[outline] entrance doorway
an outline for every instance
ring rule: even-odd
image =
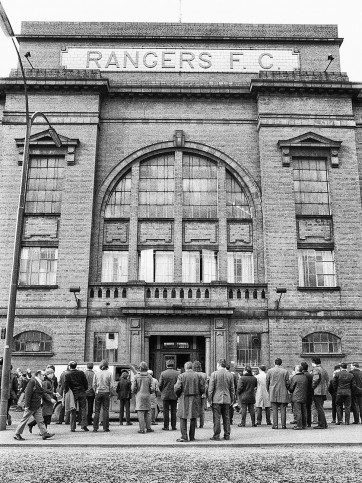
[[[193,362],[197,360],[201,362],[203,370],[205,370],[205,338],[197,336],[151,336],[149,349],[150,357],[150,367],[154,373],[154,377],[159,378],[162,371],[166,369],[166,361],[170,359],[174,361],[174,367],[182,371],[183,372],[185,363],[189,361]]]

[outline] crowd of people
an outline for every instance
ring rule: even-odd
[[[241,374],[230,371],[230,365],[224,360],[218,361],[216,370],[208,378],[199,361],[185,363],[183,372],[175,368],[173,359],[167,360],[165,369],[157,380],[145,361],[140,362],[138,371],[131,380],[129,370],[123,370],[116,382],[106,359],[100,363],[99,370],[95,371],[92,363],[88,363],[85,371],[77,369],[77,361],[70,361],[66,370],[56,379],[54,365],[49,365],[43,370],[36,370],[33,376],[29,368],[24,372],[19,369],[9,374],[9,406],[16,402],[16,410],[24,412],[13,437],[19,441],[24,440],[22,435],[27,425],[30,433],[37,424],[43,440],[51,438],[56,434],[48,431],[52,418],[55,404],[61,400],[61,407],[56,424],[69,424],[71,433],[76,431],[77,423],[82,431],[88,432],[91,425],[96,433],[102,423],[103,432],[109,432],[109,413],[111,397],[116,396],[120,403],[119,424],[131,425],[131,399],[134,395],[139,425],[138,433],[149,433],[154,431],[151,426],[156,425],[160,398],[163,412],[163,431],[176,431],[179,417],[181,436],[177,442],[195,441],[196,427],[204,427],[205,411],[211,407],[213,419],[213,433],[210,439],[220,441],[222,420],[223,438],[229,440],[236,411],[241,415],[238,427],[246,427],[248,413],[252,428],[261,425],[264,411],[266,424],[275,429],[287,429],[286,410],[289,403],[292,407],[294,430],[303,430],[315,424],[314,429],[326,429],[328,425],[323,405],[329,392],[332,399],[332,424],[350,424],[350,416],[353,412],[353,425],[362,422],[362,373],[357,362],[349,364],[343,363],[335,366],[331,379],[318,358],[312,359],[312,368],[304,361],[296,365],[292,374],[282,367],[282,360],[277,357],[273,367],[268,370],[261,364],[257,369],[246,366]],[[11,425],[11,417],[8,411],[8,424]]]

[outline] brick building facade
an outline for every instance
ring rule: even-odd
[[[64,363],[71,359],[99,362],[105,356],[113,363],[148,361],[158,377],[167,358],[174,358],[179,368],[187,360],[200,359],[210,373],[219,357],[226,357],[235,366],[270,364],[279,355],[286,367],[319,354],[329,371],[340,360],[362,360],[362,220],[361,216],[362,110],[361,84],[353,83],[340,71],[339,48],[342,42],[334,25],[145,24],[141,23],[60,23],[24,22],[19,40],[22,55],[30,51],[34,70],[26,69],[31,112],[43,111],[62,138],[62,146],[57,149],[41,119],[33,125],[30,146],[30,164],[15,323],[13,365],[21,368]],[[4,329],[24,142],[24,93],[20,71],[13,70],[9,78],[0,80],[1,136],[0,218],[1,232],[0,326]],[[69,288],[79,287],[79,306]]]

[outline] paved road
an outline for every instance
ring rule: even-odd
[[[292,425],[288,424],[288,430],[272,430],[270,426],[264,424],[256,428],[252,428],[248,419],[246,428],[239,428],[237,424],[241,418],[237,414],[235,418],[235,423],[232,427],[230,441],[223,441],[218,442],[210,441],[212,434],[212,418],[211,411],[206,412],[205,428],[196,430],[196,441],[192,443],[177,443],[176,439],[180,437],[179,431],[162,431],[162,421],[156,426],[152,426],[155,432],[148,434],[138,434],[138,422],[133,419],[133,426],[119,426],[118,421],[111,421],[110,433],[104,433],[101,428],[98,433],[93,433],[91,427],[88,433],[83,432],[78,425],[76,433],[71,433],[69,425],[59,425],[51,424],[49,430],[55,433],[55,437],[50,440],[43,441],[38,434],[37,426],[31,435],[26,428],[23,435],[26,441],[22,442],[15,441],[13,438],[16,426],[22,414],[12,411],[13,424],[6,431],[0,432],[0,446],[36,446],[49,447],[70,446],[79,447],[83,446],[134,447],[140,446],[149,447],[191,446],[200,447],[222,447],[226,446],[231,447],[235,446],[244,447],[277,446],[284,447],[294,445],[300,446],[305,445],[348,445],[362,445],[362,425],[337,426],[330,423],[328,430],[316,430],[309,428],[303,431],[292,431]],[[327,412],[327,421],[331,420],[329,410]],[[288,410],[288,421],[291,420],[291,414]]]

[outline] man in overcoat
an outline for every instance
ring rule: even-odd
[[[219,441],[220,439],[221,427],[220,422],[221,416],[223,420],[224,436],[225,441],[230,439],[230,413],[229,406],[234,400],[235,394],[234,377],[226,368],[227,364],[224,359],[220,359],[217,363],[217,370],[211,374],[208,390],[208,394],[209,402],[212,407],[213,415],[213,425],[214,435],[209,439]]]
[[[297,365],[295,368],[295,372],[290,381],[289,389],[292,394],[292,401],[293,405],[294,417],[296,424],[293,429],[297,430],[301,430],[306,428],[307,424],[307,410],[306,406],[308,395],[308,390],[309,382],[307,376],[303,373],[303,369],[301,365]]]
[[[46,400],[55,405],[56,401],[46,391],[43,386],[43,383],[45,375],[45,371],[38,370],[28,384],[25,391],[24,414],[19,424],[16,429],[14,439],[21,441],[25,439],[21,436],[30,417],[33,416],[38,425],[43,440],[53,437],[55,433],[48,433],[44,423],[42,412],[41,403],[42,399]]]
[[[75,404],[78,403],[81,420],[81,430],[88,432],[87,423],[86,400],[86,392],[88,389],[88,382],[86,377],[83,371],[77,369],[77,361],[70,361],[68,365],[70,370],[65,373],[64,384],[64,392],[65,394],[71,389],[74,395]],[[75,433],[76,427],[76,410],[72,409],[70,413],[70,423],[71,431]]]
[[[314,393],[313,398],[318,415],[318,425],[313,428],[316,429],[325,429],[328,427],[327,424],[325,414],[323,407],[325,401],[327,397],[329,381],[329,377],[327,371],[321,367],[321,359],[317,357],[312,359],[313,373],[312,371],[313,379],[312,385]]]
[[[353,412],[354,418],[354,424],[358,424],[360,420],[362,424],[362,372],[359,367],[359,363],[353,362],[350,366],[351,370],[350,371],[354,376],[356,384],[356,389],[352,396],[352,404],[351,408]]]
[[[177,415],[180,419],[181,438],[177,439],[177,442],[195,441],[196,418],[200,416],[201,396],[204,392],[205,388],[203,380],[199,376],[192,368],[192,362],[186,362],[184,366],[185,372],[179,375],[176,383],[174,389],[177,396],[179,398]],[[187,420],[190,419],[190,425],[189,434],[187,434]]]
[[[163,409],[164,421],[163,430],[169,430],[170,416],[171,411],[171,429],[176,430],[177,397],[174,390],[174,387],[177,381],[179,375],[178,371],[174,369],[174,361],[170,358],[166,363],[166,370],[161,373],[159,380],[159,388],[161,392],[161,397],[163,404]]]
[[[287,370],[281,367],[282,363],[282,359],[278,358],[275,361],[275,366],[267,371],[266,386],[269,393],[273,414],[273,429],[278,429],[278,409],[280,406],[282,429],[286,429],[286,408],[289,401],[289,396],[288,392],[289,384],[289,375]]]
[[[251,418],[252,426],[255,427],[257,426],[255,422],[255,412],[254,405],[256,401],[255,393],[257,386],[257,381],[256,377],[252,374],[252,370],[250,366],[246,366],[243,372],[243,374],[239,379],[237,387],[237,391],[239,403],[241,408],[241,422],[237,425],[240,427],[245,427],[247,411],[249,412]]]
[[[345,412],[345,424],[349,425],[350,421],[350,414],[352,395],[356,389],[356,384],[354,376],[352,373],[347,371],[347,363],[340,363],[340,371],[335,374],[333,378],[333,385],[336,397],[337,425],[343,424],[343,405]]]

